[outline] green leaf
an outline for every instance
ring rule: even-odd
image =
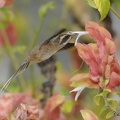
[[[109,11],[110,7],[110,0],[94,0],[94,2],[97,8],[100,13],[101,16],[100,21],[101,21],[105,18]]]
[[[107,86],[109,82],[109,79],[106,79],[105,82],[106,87]]]
[[[120,6],[120,0],[114,0],[113,3],[114,4],[115,4],[116,8],[117,6],[119,10]]]
[[[99,105],[100,99],[103,97],[107,97],[107,95],[112,91],[108,89],[104,89],[102,92],[94,97],[94,100],[97,105]]]
[[[104,80],[102,76],[100,79],[100,87],[103,88],[104,88]]]
[[[74,104],[74,102],[72,101],[65,101],[63,104],[61,110],[62,108],[62,112],[66,113],[70,113],[72,111]]]
[[[61,90],[61,94],[67,96],[70,94],[69,90],[64,87],[62,87]]]
[[[111,91],[112,90],[106,89],[105,89],[101,92],[103,93],[99,93],[103,95],[102,96],[106,97]]]
[[[100,115],[108,109],[110,108],[107,106],[103,106],[103,107],[99,114]]]
[[[113,111],[109,112],[106,116],[106,119],[108,119],[114,116],[114,112]]]
[[[93,8],[97,9],[96,5],[95,4],[94,0],[87,0],[89,6],[93,7]]]
[[[94,100],[97,106],[98,105],[99,105],[101,97],[103,96],[100,95],[96,95],[94,98]]]
[[[118,102],[115,100],[111,98],[108,98],[106,99],[110,106],[111,106],[115,111],[118,106]]]
[[[46,3],[48,4],[42,5],[39,9],[39,16],[41,20],[43,20],[48,11],[55,8],[55,3],[51,1],[51,2]]]

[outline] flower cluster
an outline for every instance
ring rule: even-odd
[[[88,22],[86,26],[86,30],[87,30],[89,34],[93,39],[96,43],[92,43],[85,45],[86,44],[77,43],[76,46],[79,56],[82,58],[89,67],[89,73],[79,74],[75,75],[71,80],[72,82],[72,86],[77,87],[77,88],[72,91],[78,91],[78,93],[77,98],[83,88],[88,87],[104,89],[107,88],[113,90],[115,87],[120,85],[120,67],[117,60],[115,56],[116,47],[113,39],[108,31],[104,28],[98,25],[97,23],[93,22]]]
[[[39,120],[65,120],[65,116],[61,113],[60,108],[65,99],[65,97],[59,94],[56,94],[54,95],[48,100],[44,109],[41,108],[41,105],[39,101],[24,93],[20,93],[16,94],[6,94],[2,97],[0,99],[0,120],[2,119],[4,120],[8,120],[7,117],[11,115],[11,119],[14,120],[32,120],[30,119]],[[13,115],[10,114],[13,112]]]

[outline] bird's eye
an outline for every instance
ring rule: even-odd
[[[60,36],[60,44],[64,44],[68,42],[66,41],[68,41],[71,39],[71,35],[67,34]]]

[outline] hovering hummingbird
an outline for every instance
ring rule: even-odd
[[[22,72],[28,68],[28,66],[29,66],[34,63],[39,63],[49,58],[53,55],[58,51],[66,46],[70,41],[73,37],[74,34],[78,34],[78,36],[76,40],[76,42],[79,36],[80,38],[80,35],[86,34],[88,33],[86,32],[84,32],[81,34],[79,31],[75,32],[70,31],[65,33],[66,29],[61,29],[60,31],[51,37],[41,44],[38,45],[33,48],[30,52],[26,58],[15,73],[10,77],[1,89],[0,91],[3,92],[8,86],[12,80],[14,78]]]
[[[2,88],[1,91],[4,91],[10,83],[12,80],[14,78],[19,74],[28,68],[28,66],[29,66],[34,63],[38,63],[43,61],[49,58],[50,57],[66,45],[70,40],[71,38],[72,40],[72,35],[68,33],[64,34],[66,33],[62,33],[66,31],[66,29],[61,29],[60,31],[51,37],[41,44],[38,45],[33,48],[30,52],[26,58],[15,73],[9,78]]]

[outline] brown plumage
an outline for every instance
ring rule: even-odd
[[[5,90],[10,83],[12,79],[16,77],[18,75],[25,70],[26,70],[27,67],[33,63],[38,63],[43,61],[49,58],[54,54],[65,46],[66,46],[68,42],[72,39],[72,35],[68,32],[66,33],[62,33],[66,31],[66,29],[63,29],[61,30],[56,34],[51,37],[47,40],[41,44],[33,48],[30,53],[29,53],[27,57],[16,72],[12,75],[13,76],[9,78],[2,88],[1,91],[2,93]]]

